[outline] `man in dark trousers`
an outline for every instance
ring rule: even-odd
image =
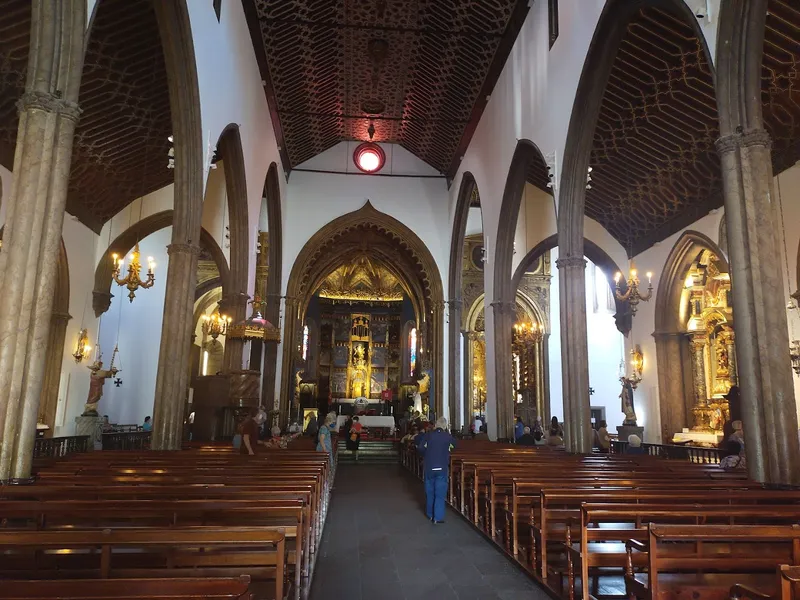
[[[444,523],[444,518],[446,494],[447,494],[450,450],[456,447],[456,441],[447,431],[447,419],[439,418],[435,424],[435,429],[419,436],[417,440],[417,448],[424,458],[424,480],[426,495],[426,515],[434,523]]]

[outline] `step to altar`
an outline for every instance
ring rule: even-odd
[[[359,447],[358,457],[359,462],[370,463],[395,463],[399,462],[399,443],[392,441],[378,441],[362,440]],[[340,463],[352,463],[356,462],[355,452],[347,450],[344,441],[340,441],[338,448],[338,459]]]

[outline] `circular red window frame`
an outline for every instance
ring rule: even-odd
[[[386,158],[385,153],[379,145],[373,142],[363,142],[357,146],[353,154],[353,160],[356,167],[361,171],[368,174],[374,174],[381,170],[385,165]],[[368,151],[374,152],[378,156],[379,160],[378,166],[375,169],[371,170],[364,169],[360,164],[360,157]]]

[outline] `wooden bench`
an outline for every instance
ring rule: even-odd
[[[0,577],[31,580],[92,577],[101,579],[120,578],[185,577],[189,576],[210,577],[216,576],[235,577],[245,573],[251,577],[253,591],[260,597],[283,599],[285,540],[282,532],[261,528],[229,528],[76,530],[56,531],[0,531],[0,547],[3,551],[3,561],[0,565]]]
[[[796,526],[776,526],[658,525],[650,524],[646,543],[630,539],[626,544],[629,557],[625,575],[626,589],[631,599],[666,600],[689,598],[696,600],[716,600],[729,597],[737,590],[748,593],[754,597],[773,597],[779,593],[780,587],[776,572],[782,564],[797,565],[800,561],[800,529]],[[635,552],[647,553],[647,572],[637,572],[632,558]]]
[[[5,580],[0,587],[0,600],[101,600],[111,598],[122,598],[126,600],[151,599],[161,600],[214,599],[226,600],[230,599],[251,600],[254,596],[249,592],[250,576],[242,575],[238,577],[222,578],[157,578],[97,580],[47,580],[33,581]]]

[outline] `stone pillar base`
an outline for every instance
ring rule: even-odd
[[[89,447],[98,450],[102,449],[102,441],[103,421],[102,417],[96,416],[79,416],[75,418],[76,430],[76,436],[89,436],[90,440]]]
[[[644,428],[639,426],[624,425],[622,426],[617,426],[618,440],[623,442],[627,442],[630,435],[637,435],[644,442]]]

